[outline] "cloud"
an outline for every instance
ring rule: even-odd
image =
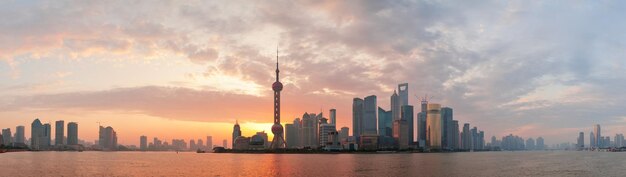
[[[47,103],[56,108],[76,108],[107,110],[136,111],[155,116],[196,120],[222,120],[230,115],[213,111],[234,112],[227,105],[236,107],[236,103],[214,104],[220,100],[234,100],[250,107],[255,103],[265,105],[270,96],[269,86],[274,80],[274,46],[279,43],[281,79],[285,85],[286,102],[293,103],[291,114],[298,115],[307,110],[314,111],[323,105],[332,105],[348,113],[351,98],[376,94],[382,107],[388,107],[389,97],[398,83],[409,82],[411,96],[427,94],[436,96],[434,101],[454,108],[458,118],[499,137],[509,133],[517,127],[532,127],[534,131],[549,128],[560,130],[584,129],[595,123],[608,123],[625,114],[620,109],[626,102],[622,92],[626,86],[624,50],[626,23],[621,22],[625,12],[615,7],[625,7],[624,2],[579,2],[567,3],[544,1],[469,1],[465,2],[423,1],[239,1],[224,2],[190,1],[169,1],[161,3],[114,1],[103,2],[61,1],[34,3],[4,3],[0,8],[0,16],[8,17],[0,25],[0,58],[16,69],[32,60],[69,58],[83,60],[102,58],[124,61],[130,59],[148,60],[157,57],[181,57],[202,67],[201,71],[182,73],[195,81],[204,79],[212,81],[200,90],[175,87],[127,86],[123,89],[59,94],[40,94],[15,100],[12,108],[48,107]],[[220,87],[224,82],[242,88]],[[251,112],[240,116],[264,117]],[[207,111],[201,104],[219,109]],[[178,111],[163,111],[169,106]],[[554,136],[563,140],[570,135]],[[411,104],[418,104],[416,99],[411,98]],[[223,80],[235,77],[230,83]],[[350,114],[344,112],[347,122]],[[266,111],[255,107],[250,110]],[[73,70],[73,76],[81,74]]]

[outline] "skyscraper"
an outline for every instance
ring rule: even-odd
[[[453,116],[453,112],[452,108],[446,107],[442,108],[441,109],[441,113],[443,129],[442,134],[442,145],[444,149],[452,149],[451,147],[453,143],[453,139],[452,134],[454,133],[453,130],[452,126]]]
[[[282,125],[280,121],[280,92],[281,92],[283,88],[283,84],[279,81],[279,70],[278,65],[279,67],[278,58],[278,50],[277,48],[276,63],[276,81],[272,84],[272,88],[274,92],[274,124],[272,127],[272,132],[274,136],[272,143],[270,147],[272,149],[276,149],[285,148],[286,146],[285,140],[284,137],[284,130]]]
[[[577,148],[581,149],[584,148],[584,132],[579,132],[579,135],[577,141]]]
[[[419,113],[417,115],[417,134],[419,145],[421,148],[425,147],[427,142],[426,142],[428,134],[427,133],[427,109],[428,101],[424,97],[421,101],[421,109]]]
[[[400,106],[408,105],[409,103],[408,83],[403,83],[398,85],[398,93],[400,104]]]
[[[100,126],[99,129],[99,145],[102,150],[107,151],[113,151],[117,150],[118,147],[117,142],[117,135],[115,130],[111,127],[110,126],[106,127]]]
[[[472,142],[471,134],[470,129],[470,125],[469,123],[465,123],[463,127],[463,130],[461,134],[462,149],[465,150],[471,150]]]
[[[32,122],[31,127],[31,149],[36,150],[41,150],[45,148],[47,146],[43,146],[44,133],[43,126],[40,120],[38,119],[36,119]]]
[[[48,148],[52,145],[51,142],[51,136],[52,138],[51,131],[51,125],[48,123],[44,124],[43,125],[43,141],[42,145],[47,149]]]
[[[542,137],[538,137],[536,140],[536,148],[534,149],[540,150],[544,150],[545,148],[544,139]]]
[[[428,104],[427,111],[427,128],[428,134],[427,138],[428,143],[427,143],[431,149],[440,149],[442,148],[441,144],[442,136],[442,124],[440,112],[441,106],[438,104]]]
[[[236,123],[233,128],[232,139],[231,138],[232,147],[234,147],[235,139],[240,136],[242,136],[242,134],[240,128],[240,124],[239,126],[238,121],[236,121]]]
[[[409,148],[409,144],[408,127],[407,121],[405,120],[399,119],[401,120],[394,120],[393,127],[393,137],[398,144],[398,148],[401,149],[407,149]]]
[[[392,137],[392,113],[391,109],[390,111],[386,111],[380,107],[378,107],[378,132],[380,136],[385,136]]]
[[[207,138],[206,142],[207,146],[207,150],[211,150],[213,149],[213,145],[212,136],[208,136],[205,138]]]
[[[448,137],[451,137],[451,139],[450,139],[452,143],[450,146],[451,149],[459,149],[460,147],[460,142],[459,133],[460,135],[459,129],[459,125],[457,120],[453,120],[452,123],[451,130],[452,128],[452,134]]]
[[[141,136],[140,139],[140,150],[145,151],[147,150],[148,144],[147,140],[147,136],[143,135],[145,136]]]
[[[64,145],[64,135],[65,131],[64,128],[65,124],[63,120],[60,120],[55,122],[55,145],[58,146]]]
[[[67,125],[67,144],[70,145],[78,145],[78,124],[75,122],[69,122]]]
[[[25,143],[25,127],[23,126],[17,126],[16,128],[15,139],[15,143]]]
[[[375,95],[373,95],[365,97],[364,102],[362,128],[362,134],[369,135],[377,135],[377,104],[377,99]]]
[[[593,146],[596,147],[602,147],[602,143],[601,128],[599,124],[596,124],[594,127],[594,136],[595,134],[594,142]]]
[[[2,136],[3,142],[0,142],[0,143],[5,145],[6,146],[12,146],[10,145],[14,142],[12,142],[12,134],[10,128],[6,128],[8,129],[2,129]]]
[[[407,131],[408,139],[407,137],[408,145],[410,146],[414,144],[415,138],[414,140],[415,132],[415,127],[414,123],[415,123],[413,114],[414,107],[411,105],[403,105],[401,108],[401,120],[405,120],[407,125]]]
[[[590,141],[589,143],[591,144],[589,145],[591,149],[596,148],[595,143],[595,138],[596,138],[593,132],[590,132],[589,136],[590,135],[589,139]]]
[[[353,134],[352,132],[353,137],[357,140],[358,143],[358,140],[361,134],[362,128],[363,113],[364,114],[363,108],[364,100],[360,98],[354,98],[353,101],[352,110],[353,124],[352,128]],[[304,124],[303,127],[304,129]]]
[[[471,147],[470,150],[477,150],[478,148],[479,140],[478,142],[479,137],[478,130],[476,126],[471,129],[471,139],[472,145],[469,147]]]
[[[288,148],[294,148],[298,147],[299,136],[298,135],[298,129],[295,124],[285,124],[286,146]]]
[[[395,120],[400,120],[401,115],[400,117],[401,111],[400,113],[401,106],[398,94],[397,93],[395,89],[394,92],[390,98],[390,104],[392,115],[392,119]]]
[[[304,113],[303,116],[302,121],[302,125],[300,137],[300,141],[301,145],[299,146],[306,147],[316,148],[319,144],[319,139],[318,135],[319,127],[319,121],[322,117],[323,115],[321,113],[317,115],[313,113]]]
[[[347,127],[342,127],[339,133],[339,137],[340,141],[346,141],[346,140],[349,136],[349,128]]]
[[[330,114],[330,124],[335,124],[336,126],[336,109],[331,109],[329,110]]]
[[[526,141],[525,146],[527,151],[528,150],[534,150],[536,149],[535,144],[535,140],[532,138],[528,138]]]
[[[336,132],[336,127],[334,124],[330,124],[328,123],[326,118],[322,118],[320,121],[319,138],[320,136],[319,145],[321,147],[325,147],[328,143],[332,144],[331,139],[329,138],[331,134]]]

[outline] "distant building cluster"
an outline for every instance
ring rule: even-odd
[[[162,140],[156,137],[153,138],[152,142],[148,142],[148,136],[140,136],[140,145],[139,150],[144,151],[209,151],[215,147],[219,147],[213,145],[213,140],[212,136],[206,136],[206,142],[202,139],[198,139],[196,140],[192,139],[187,142],[186,140],[182,139],[171,139],[171,143]]]
[[[329,109],[330,119],[325,117],[323,113],[304,113],[301,118],[295,118],[292,123],[285,124],[285,134],[286,148],[298,149],[345,150],[414,150],[439,151],[475,151],[486,150],[483,132],[476,127],[470,128],[470,124],[466,123],[460,132],[459,122],[453,118],[453,109],[449,107],[443,107],[439,104],[429,103],[428,98],[422,98],[419,112],[415,112],[414,106],[409,104],[408,83],[398,84],[398,89],[394,91],[390,99],[392,108],[386,110],[378,106],[376,94],[362,98],[354,98],[352,108],[352,136],[350,136],[349,127],[337,128],[336,123],[336,109]],[[238,123],[233,127],[232,142],[232,147],[239,150],[263,148],[260,146],[251,146],[257,143],[254,136],[249,138],[242,135]]]
[[[35,119],[31,125],[31,137],[27,139],[25,136],[25,126],[17,126],[15,134],[12,136],[10,127],[2,130],[2,136],[0,136],[0,145],[5,147],[25,149],[29,149],[37,151],[50,150],[83,150],[86,144],[84,141],[78,139],[78,124],[75,122],[70,122],[65,125],[65,121],[61,120],[55,122],[54,130],[54,134],[52,134],[52,127],[50,123],[43,124],[39,119]]]
[[[545,150],[546,146],[542,137],[538,137],[536,140],[532,138],[525,139],[515,135],[511,134],[501,138],[501,140],[497,140],[495,136],[492,137],[490,143],[487,143],[488,148],[494,150],[519,151],[524,150]]]
[[[600,124],[596,124],[592,126],[592,130],[589,134],[589,143],[585,145],[585,137],[584,132],[579,132],[579,134],[574,148],[578,150],[596,150],[616,148],[626,148],[626,143],[624,140],[624,134],[616,134],[612,141],[610,136],[602,136],[602,130]]]

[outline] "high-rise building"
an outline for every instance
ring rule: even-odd
[[[431,150],[432,149],[440,149],[442,148],[441,144],[442,136],[442,124],[440,112],[441,106],[438,104],[428,104],[427,111],[427,128],[428,134],[427,138],[427,143]]]
[[[477,150],[479,145],[477,145],[481,142],[478,141],[479,137],[479,132],[477,128],[478,127],[473,127],[471,130],[471,140],[472,144],[470,150]]]
[[[330,124],[335,124],[335,125],[337,124],[336,119],[336,109],[331,109],[329,110],[330,114]]]
[[[48,148],[52,145],[51,142],[52,135],[51,134],[51,125],[48,123],[44,124],[43,125],[43,144],[42,142],[43,147]]]
[[[15,138],[14,136],[15,140],[15,143],[19,143],[21,144],[25,143],[25,127],[23,126],[17,126],[16,129]]]
[[[597,125],[594,125],[594,133],[595,137],[594,139],[595,141],[593,145],[595,147],[602,147],[601,128],[599,124],[595,124]]]
[[[300,137],[300,142],[302,147],[304,147],[317,148],[319,144],[319,132],[318,134],[319,128],[319,123],[320,121],[323,117],[322,113],[321,113],[317,115],[313,113],[304,113],[302,120],[302,125]]]
[[[69,122],[67,125],[67,144],[70,145],[78,145],[78,124],[75,122]]]
[[[357,142],[361,134],[362,128],[362,124],[364,111],[363,110],[364,100],[360,98],[355,98],[353,99],[352,112],[353,122],[352,131],[353,131],[352,135],[356,138]]]
[[[106,127],[100,126],[99,129],[99,145],[102,150],[107,151],[113,151],[117,150],[117,135],[115,130],[111,127],[110,126]]]
[[[538,137],[536,140],[536,148],[534,149],[540,150],[544,150],[545,148],[544,139],[542,137]]]
[[[189,150],[197,150],[197,145],[194,139],[192,139],[188,142],[190,142],[189,145],[190,143]]]
[[[148,147],[147,136],[143,135],[145,136],[140,136],[140,150],[145,151],[146,151]]]
[[[392,135],[392,111],[386,111],[380,107],[378,107],[378,132],[380,136],[386,136],[391,137]]]
[[[213,148],[213,143],[212,136],[208,136],[205,138],[207,138],[206,142],[207,146],[207,150],[212,150]]]
[[[428,134],[427,127],[427,108],[428,102],[426,98],[424,97],[421,101],[421,109],[419,113],[417,115],[417,137],[419,146],[423,148],[426,146],[427,142],[426,142]]]
[[[329,137],[334,133],[336,133],[336,127],[334,124],[330,124],[328,123],[326,118],[322,118],[320,121],[320,126],[319,135],[320,139],[319,144],[320,147],[324,147],[328,144],[332,144],[332,139]]]
[[[486,149],[484,148],[485,146],[484,131],[479,131],[478,136],[478,147],[477,149],[482,150]]]
[[[373,95],[365,97],[363,111],[364,111],[363,115],[362,128],[362,134],[373,135],[378,135],[377,130],[377,99],[375,95]]]
[[[577,140],[577,148],[581,149],[584,148],[584,132],[580,132]]]
[[[399,120],[401,116],[400,113],[401,106],[398,94],[397,93],[395,89],[394,92],[390,98],[390,105],[391,109],[390,110],[392,113],[392,119],[395,120]]]
[[[449,142],[451,142],[450,147],[451,149],[455,149],[455,150],[460,148],[460,142],[459,133],[460,135],[459,129],[459,125],[457,120],[453,120],[452,123],[451,129],[450,140]]]
[[[64,145],[64,132],[65,134],[64,126],[65,124],[63,120],[60,120],[55,122],[55,145],[58,146]]]
[[[401,108],[401,120],[405,120],[407,125],[407,131],[408,139],[407,137],[408,145],[410,146],[414,144],[415,138],[415,127],[414,122],[415,124],[414,117],[414,107],[411,105],[403,105]]]
[[[286,142],[287,148],[296,148],[301,147],[302,137],[301,138],[302,126],[302,121],[299,119],[301,118],[298,118],[294,119],[293,124],[287,124],[285,125],[286,137]]]
[[[596,147],[595,144],[595,138],[596,138],[593,132],[590,132],[589,136],[590,135],[589,141],[590,139],[589,145],[591,149],[592,147],[592,149]]]
[[[528,138],[526,141],[525,148],[526,146],[526,150],[534,150],[536,149],[535,144],[535,140],[532,138]]]
[[[349,136],[349,128],[347,127],[342,127],[339,133],[339,140],[343,142],[345,142]]]
[[[453,116],[453,112],[452,108],[447,107],[443,107],[442,109],[441,107],[441,116],[443,129],[442,134],[442,145],[444,149],[452,149],[451,147],[453,143],[453,139],[452,134],[454,133],[453,130],[452,126]]]
[[[461,141],[462,147],[460,147],[464,150],[471,150],[472,148],[472,141],[470,129],[470,125],[469,123],[465,123],[463,127],[463,130],[461,134]]]
[[[5,145],[6,146],[12,146],[10,145],[14,142],[12,142],[12,134],[10,128],[6,128],[8,129],[2,129],[2,136],[3,142],[0,142],[0,143]]]
[[[231,143],[235,143],[235,139],[240,136],[242,136],[242,134],[240,128],[240,124],[239,126],[238,121],[236,121],[236,123],[233,128],[232,139],[231,138]],[[234,147],[234,144],[231,146]]]
[[[398,85],[398,92],[400,107],[409,104],[409,98],[408,87],[408,83],[403,83]]]
[[[409,148],[409,144],[408,125],[406,120],[405,120],[399,119],[401,120],[395,120],[393,124],[393,136],[395,140],[398,144],[398,148],[401,149],[407,149]]]
[[[43,134],[44,136],[43,130],[43,126],[40,120],[38,119],[36,119],[32,122],[31,127],[31,149],[36,150],[41,150],[46,147],[43,146]]]

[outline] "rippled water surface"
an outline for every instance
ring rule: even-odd
[[[165,152],[21,152],[0,154],[0,176],[626,176],[626,153],[598,152],[583,152],[546,151],[542,152],[493,152],[410,154],[218,154],[208,153],[204,154]]]

